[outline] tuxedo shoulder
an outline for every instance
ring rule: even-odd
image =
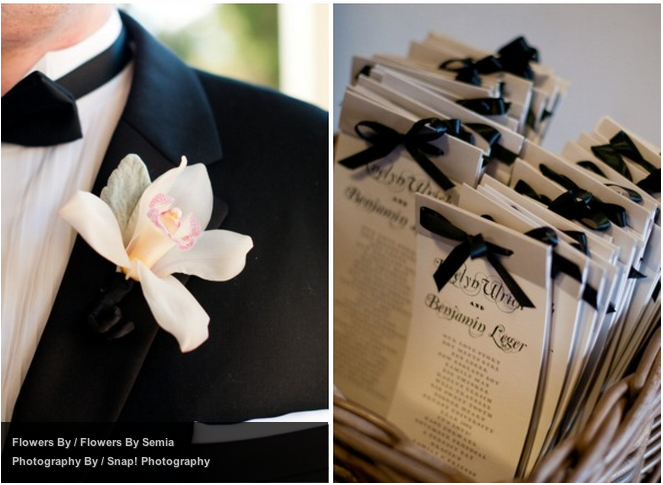
[[[272,88],[261,86],[200,71],[196,71],[210,102],[213,110],[225,110],[226,114],[231,112],[236,121],[243,119],[242,114],[247,115],[254,123],[258,117],[266,122],[278,121],[280,126],[290,129],[294,127],[301,127],[307,132],[320,131],[326,138],[327,132],[328,113],[313,105],[286,95]]]

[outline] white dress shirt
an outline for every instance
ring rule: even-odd
[[[58,214],[58,210],[79,190],[91,190],[112,135],[128,98],[133,70],[132,62],[110,81],[77,101],[83,138],[72,142],[49,147],[25,147],[7,143],[1,145],[2,274],[1,278],[2,382],[2,422],[10,421],[15,402],[51,310],[77,234]],[[103,27],[78,44],[69,48],[48,53],[36,63],[30,72],[39,70],[52,79],[57,79],[70,72],[106,49],[116,40],[122,29],[119,13],[115,12]]]

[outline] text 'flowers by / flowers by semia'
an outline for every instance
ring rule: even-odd
[[[181,282],[171,275],[178,272],[213,281],[226,281],[238,275],[244,268],[248,251],[253,247],[252,238],[226,230],[204,230],[212,215],[213,195],[210,179],[203,164],[188,166],[184,156],[180,165],[151,182],[144,162],[136,155],[127,155],[109,178],[107,185],[98,197],[88,192],[78,191],[59,213],[97,253],[115,264],[129,278],[140,282],[143,294],[157,322],[162,328],[175,336],[183,353],[195,349],[208,338],[209,316]]]

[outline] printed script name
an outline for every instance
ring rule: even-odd
[[[383,205],[379,198],[372,198],[365,196],[356,186],[348,186],[345,190],[345,194],[346,198],[354,203],[363,210],[377,215],[383,217],[388,220],[390,225],[393,227],[401,229],[408,225],[408,217],[402,214],[400,210],[395,210]]]
[[[447,201],[450,197],[425,175],[414,175],[407,171],[396,171],[394,162],[384,167],[382,163],[376,162],[366,166],[368,173],[373,179],[397,192],[405,190],[411,193],[418,193],[430,196],[440,200]]]
[[[460,311],[457,305],[451,305],[442,301],[438,295],[430,293],[425,298],[425,306],[435,312],[439,318],[449,321],[454,321],[466,327],[470,336],[474,338],[478,338],[484,335],[486,329],[486,325],[480,321],[478,316],[474,317],[465,314]],[[508,334],[504,325],[499,324],[494,327],[489,336],[497,347],[502,351],[506,353],[518,353],[528,346],[527,344]]]
[[[510,313],[523,308],[509,291],[500,278],[493,275],[487,276],[479,272],[473,275],[468,273],[465,263],[454,275],[448,282],[470,296],[475,296],[482,293],[486,299],[495,303],[498,309],[506,313]],[[437,259],[436,264],[441,264],[441,260]]]
[[[453,320],[467,327],[470,335],[475,338],[480,337],[484,333],[486,326],[479,321],[478,317],[473,318],[461,313],[456,305],[450,306],[442,302],[437,294],[428,294],[425,299],[425,303],[427,307],[434,310],[439,317],[450,321]]]

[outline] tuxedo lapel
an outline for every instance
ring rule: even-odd
[[[115,267],[97,254],[78,237],[53,308],[15,407],[13,421],[87,421],[110,422],[116,421],[145,359],[158,328],[137,284],[121,305],[123,315],[135,323],[136,329],[127,336],[110,342],[84,325],[90,306],[113,275]],[[125,110],[112,138],[93,189],[98,194],[121,159],[129,153],[137,153],[146,163],[152,179],[178,164],[181,156],[185,154],[191,163],[213,163],[221,158],[221,147],[207,99],[195,73],[159,44],[129,17],[121,15],[135,49],[133,82]],[[218,227],[227,213],[227,206],[217,197],[210,227]]]

